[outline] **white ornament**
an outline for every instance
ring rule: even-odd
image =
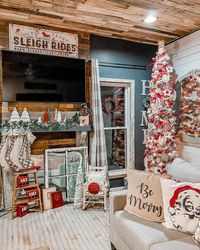
[[[57,116],[57,120],[55,120],[59,123],[63,122],[62,121],[61,113],[62,112],[58,111]]]
[[[31,120],[29,114],[26,107],[25,109],[24,107],[24,109],[21,116],[21,120],[24,122],[30,122]]]
[[[165,83],[169,82],[169,78],[170,80],[169,75],[163,75],[162,77],[162,81]]]
[[[40,116],[37,121],[37,124],[41,124],[42,122],[42,120]]]
[[[14,108],[10,118],[9,122],[19,122],[21,120],[18,112],[15,106]]]
[[[198,97],[197,91],[193,91],[189,98],[190,99],[193,101],[195,101],[199,98]]]
[[[66,123],[67,119],[67,114],[64,118],[63,123]]]
[[[57,121],[58,112],[56,108],[55,110],[54,121]]]

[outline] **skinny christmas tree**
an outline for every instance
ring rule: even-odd
[[[175,128],[175,117],[173,108],[176,95],[176,91],[174,90],[175,82],[173,78],[173,69],[170,63],[170,58],[166,52],[164,45],[164,42],[160,42],[158,51],[156,56],[153,60],[154,65],[152,71],[152,78],[150,82],[150,106],[148,110],[148,126],[145,155],[144,163],[145,165],[146,171],[149,171],[157,173],[166,173],[168,165],[171,163],[176,156]]]
[[[76,187],[74,201],[74,207],[79,208],[82,206],[83,194],[83,186],[84,184],[83,177],[82,164],[80,164],[78,168],[78,171],[76,183]]]

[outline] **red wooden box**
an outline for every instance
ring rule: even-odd
[[[18,205],[17,208],[17,216],[21,217],[25,216],[28,212],[28,204],[24,204],[22,205]]]
[[[39,194],[39,190],[36,188],[32,189],[27,189],[26,191],[26,195],[28,199],[33,199],[38,198]]]
[[[60,191],[56,191],[58,192],[52,192],[51,194],[52,208],[56,208],[61,206],[63,205],[63,201],[62,192]]]
[[[22,176],[18,176],[17,179],[17,185],[19,186],[23,186],[28,185],[29,181],[29,179],[28,175],[20,175]]]

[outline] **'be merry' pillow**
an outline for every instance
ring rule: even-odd
[[[163,197],[164,213],[164,218],[165,222],[162,224],[168,228],[184,232],[193,234],[197,228],[200,216],[200,183],[192,183],[186,182],[178,183],[172,180],[165,179],[161,179],[161,185]]]
[[[148,173],[143,171],[131,170],[127,170],[128,184],[128,189],[127,200],[125,208],[126,211],[133,214],[155,222],[162,222],[164,217],[163,214],[163,209],[162,194],[160,182],[160,175],[152,173]]]

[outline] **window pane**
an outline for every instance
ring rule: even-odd
[[[48,175],[51,176],[55,176],[64,175],[66,174],[65,159],[65,153],[59,152],[61,153],[55,152],[51,152],[53,153],[48,153],[48,168],[49,170]]]
[[[64,200],[65,201],[67,197],[67,177],[52,177],[50,178],[49,179],[49,186],[52,187],[56,187],[57,192],[58,191],[62,191],[62,195]]]
[[[103,111],[104,127],[108,127],[125,126],[124,109],[125,91],[124,87],[117,87],[101,86],[101,90],[102,104]]]
[[[117,170],[124,169],[126,164],[126,130],[124,129],[118,129],[114,130],[105,130],[106,142],[107,153],[108,163],[108,169],[111,170]]]

